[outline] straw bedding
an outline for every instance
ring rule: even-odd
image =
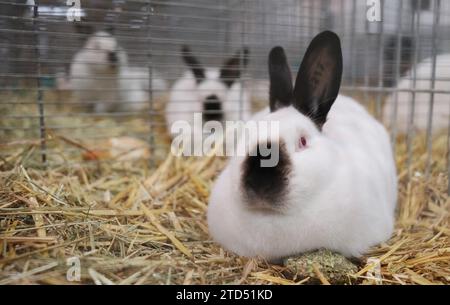
[[[450,202],[447,192],[447,134],[434,137],[432,166],[429,178],[424,175],[426,159],[425,140],[421,134],[415,138],[411,171],[407,170],[405,138],[399,137],[397,141],[397,161],[399,172],[399,203],[395,233],[389,241],[374,248],[363,258],[350,261],[337,254],[324,250],[291,258],[278,265],[259,259],[248,259],[236,256],[223,250],[209,238],[206,220],[206,213],[210,186],[227,160],[218,157],[178,158],[169,155],[154,167],[149,166],[149,160],[120,161],[114,160],[86,161],[81,157],[89,145],[76,138],[60,137],[55,132],[49,142],[58,154],[58,163],[45,169],[39,161],[38,143],[29,142],[9,148],[10,156],[0,158],[0,284],[64,284],[68,283],[125,284],[310,284],[318,283],[369,284],[450,284]],[[79,282],[74,267],[80,266]],[[64,154],[67,147],[72,149],[71,154]],[[373,262],[378,258],[380,266]]]

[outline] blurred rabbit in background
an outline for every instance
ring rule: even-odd
[[[77,101],[89,104],[95,112],[122,111],[136,111],[146,108],[149,97],[149,69],[140,67],[133,67],[128,65],[128,56],[126,52],[118,43],[117,39],[111,34],[105,31],[100,31],[95,33],[88,39],[83,48],[76,53],[71,63],[69,85],[73,92],[74,96]],[[166,81],[162,79],[156,71],[152,71],[152,88],[155,92],[155,96],[164,94],[168,87]]]
[[[412,126],[417,130],[424,131],[427,129],[429,111],[430,107],[431,93],[426,91],[432,90],[432,58],[426,58],[406,73],[406,75],[399,80],[396,90],[406,90],[411,89],[420,91],[415,93],[415,99],[412,91],[401,91],[395,92],[389,95],[384,106],[383,113],[383,118],[386,124],[393,128],[392,124],[396,125],[397,130],[401,133],[405,133],[408,131],[409,121],[414,110]],[[448,94],[435,93],[434,98],[433,115],[432,124],[433,132],[437,132],[443,129],[447,130],[450,114],[450,100]],[[436,64],[434,90],[439,91],[448,91],[450,88],[450,54],[441,54],[436,57]],[[416,77],[416,81],[414,81],[414,72]],[[413,99],[414,101],[414,109],[413,108]]]
[[[72,61],[70,69],[70,83],[75,99],[79,102],[83,102],[93,106],[94,112],[103,112],[113,110],[115,105],[119,100],[119,95],[117,90],[118,78],[120,71],[120,67],[128,64],[128,58],[126,52],[119,46],[117,41],[110,33],[103,31],[99,31],[89,37],[83,48],[76,53]]]

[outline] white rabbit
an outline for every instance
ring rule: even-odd
[[[213,187],[209,202],[207,217],[210,234],[215,241],[236,254],[248,257],[262,257],[269,260],[277,260],[285,257],[320,248],[327,248],[341,253],[346,256],[359,256],[373,246],[388,239],[392,234],[397,194],[396,170],[388,135],[384,127],[353,99],[338,94],[342,71],[342,56],[339,36],[327,30],[315,37],[308,48],[299,70],[294,89],[284,50],[276,46],[269,55],[270,96],[270,109],[258,113],[260,122],[277,122],[279,126],[279,138],[259,128],[258,134],[251,134],[247,144],[242,137],[238,146],[248,145],[250,155],[232,157]],[[261,162],[269,158],[259,150],[267,144],[272,148],[278,147],[278,165],[271,167],[263,167]]]
[[[92,103],[96,112],[102,112],[115,110],[126,111],[137,111],[145,109],[148,105],[149,97],[149,70],[145,67],[135,67],[128,65],[128,56],[125,51],[118,43],[115,37],[107,32],[99,31],[90,37],[83,48],[76,53],[72,62],[70,72],[70,86],[74,93],[75,97],[78,101]],[[166,93],[168,88],[167,82],[163,79],[157,71],[152,71],[152,89],[155,98]]]
[[[119,46],[116,38],[107,32],[100,31],[95,33],[88,39],[83,48],[76,53],[72,61],[70,69],[70,77],[69,81],[75,98],[80,102],[84,102],[94,104],[94,111],[101,112],[113,110],[115,106],[120,100],[120,95],[118,91],[118,77],[121,66],[127,65],[128,60],[126,52]]]
[[[148,68],[144,67],[123,66],[120,70],[119,77],[119,86],[121,99],[122,103],[119,108],[123,111],[139,111],[148,107],[149,97],[149,76],[150,72]],[[153,70],[152,73],[152,94],[153,98],[162,97],[168,90],[168,84],[157,71]]]
[[[407,133],[413,104],[413,92],[399,91],[388,96],[383,109],[383,121],[392,128],[392,123],[396,125],[397,130],[401,133]],[[432,86],[431,75],[432,77],[432,59],[428,58],[416,65],[416,80],[415,87],[413,82],[414,69],[411,69],[405,76],[401,78],[396,89],[431,90]],[[448,128],[450,119],[450,93],[435,93],[434,100],[432,123],[433,132]],[[415,95],[413,124],[414,128],[422,131],[427,129],[431,94],[424,92],[416,92]],[[435,90],[450,92],[450,54],[441,54],[436,57],[435,84]],[[397,114],[395,118],[395,103],[397,97]]]
[[[251,115],[251,109],[250,94],[243,85],[238,81],[241,75],[241,68],[247,66],[248,50],[244,49],[243,54],[239,51],[234,56],[227,60],[221,68],[204,68],[193,55],[187,46],[182,46],[182,56],[185,63],[190,69],[183,74],[181,78],[176,81],[172,87],[166,107],[166,123],[173,136],[177,133],[170,129],[175,122],[184,121],[192,126],[191,133],[196,134],[202,133],[202,126],[198,126],[194,125],[194,113],[201,113],[203,122],[211,121],[215,120],[219,121],[234,120],[247,120]]]

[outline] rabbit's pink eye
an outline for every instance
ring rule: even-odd
[[[307,143],[306,138],[302,136],[299,141],[299,148],[303,148],[306,147]]]

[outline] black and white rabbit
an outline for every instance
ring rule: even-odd
[[[250,92],[243,86],[239,80],[242,73],[242,69],[247,67],[249,51],[245,47],[243,51],[236,52],[231,58],[227,59],[221,68],[215,67],[203,67],[193,54],[188,46],[182,46],[182,57],[189,70],[185,71],[181,78],[176,81],[171,89],[169,100],[166,106],[166,121],[170,131],[172,124],[178,121],[185,121],[194,127],[194,113],[201,113],[203,122],[215,120],[220,121],[233,120],[246,120],[250,118],[251,114],[251,109]],[[198,130],[193,128],[192,133],[203,133],[201,128]]]
[[[270,108],[257,114],[259,121],[279,122],[279,135],[266,134],[260,129],[258,135],[252,133],[246,144],[243,137],[238,145],[248,146],[253,155],[237,156],[231,158],[213,186],[207,214],[209,230],[213,239],[227,249],[239,255],[250,257],[260,257],[273,260],[320,248],[327,248],[341,253],[346,256],[359,256],[372,246],[389,239],[393,230],[397,193],[396,170],[388,134],[383,126],[377,121],[357,102],[349,97],[338,95],[342,71],[342,57],[340,39],[334,32],[325,31],[316,36],[309,45],[298,72],[294,88],[284,49],[280,47],[273,48],[269,56],[270,92]],[[275,167],[262,167],[260,161],[267,158],[256,149],[262,143],[279,147],[279,161]]]

